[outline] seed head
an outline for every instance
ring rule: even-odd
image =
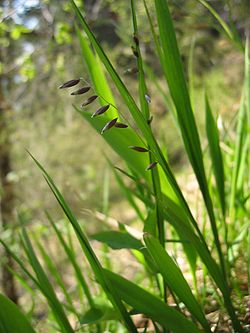
[[[74,79],[70,80],[66,82],[59,86],[59,89],[62,89],[71,87],[77,85],[80,81],[80,79]]]
[[[110,106],[109,104],[101,107],[97,110],[96,110],[94,114],[92,114],[91,118],[92,116],[92,118],[100,115],[106,112]]]
[[[116,122],[115,127],[120,128],[126,128],[129,126],[125,124],[124,123]]]
[[[156,167],[156,166],[158,162],[153,162],[147,166],[146,171],[150,170]]]
[[[92,103],[98,96],[96,95],[92,95],[94,96],[90,96],[81,106],[82,107],[86,106]]]
[[[71,95],[80,95],[85,93],[89,91],[90,89],[90,88],[88,85],[87,87],[83,87],[77,90],[72,92]]]
[[[101,132],[101,134],[102,134],[113,127],[113,125],[114,127],[116,123],[118,118],[116,118],[112,120],[107,123],[103,128]]]
[[[129,146],[129,148],[139,152],[148,152],[149,150],[147,148],[135,146]]]

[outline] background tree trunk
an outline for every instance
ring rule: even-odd
[[[3,231],[9,228],[13,225],[14,221],[14,192],[13,183],[7,178],[11,171],[10,152],[9,130],[8,127],[8,115],[10,114],[11,110],[5,102],[3,93],[2,88],[3,78],[4,77],[0,76],[0,183],[1,187],[0,206],[2,229]],[[13,301],[17,303],[18,299],[17,294],[14,278],[8,267],[12,269],[14,268],[14,262],[11,256],[4,250],[3,256],[4,260],[2,268],[2,288],[4,293]]]

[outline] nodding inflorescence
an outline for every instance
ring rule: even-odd
[[[92,95],[86,99],[81,105],[82,109],[83,108],[94,102],[97,98],[101,98],[108,103],[98,108],[91,116],[91,118],[97,117],[105,113],[109,110],[110,106],[114,106],[106,101],[102,96],[96,95]],[[118,122],[118,116],[105,124],[100,133],[103,134],[109,130],[114,127],[120,129],[125,129],[129,127],[126,123]],[[72,79],[65,82],[59,86],[59,89],[64,89],[73,87],[77,85],[82,81],[86,83],[85,79],[78,78],[80,79]],[[79,88],[70,93],[70,95],[75,96],[79,96],[89,92],[92,86],[88,85]],[[128,148],[138,152],[144,153],[149,152],[149,149],[144,147],[130,145]],[[146,168],[146,171],[153,169],[157,165],[157,161],[150,163]],[[138,37],[134,35],[133,38],[136,46],[139,47],[139,41]],[[132,47],[133,52],[136,57],[138,57],[138,52],[135,47]],[[151,101],[150,96],[146,94],[145,97],[148,103],[152,102]],[[148,126],[152,121],[153,117],[151,116],[147,121]]]

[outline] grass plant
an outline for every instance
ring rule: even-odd
[[[168,161],[168,157],[161,147],[152,129],[151,98],[147,85],[147,68],[141,50],[140,32],[137,21],[137,4],[134,0],[130,2],[133,27],[131,34],[138,75],[138,103],[131,94],[101,45],[91,30],[86,19],[73,0],[71,0],[72,7],[77,17],[76,32],[79,40],[83,58],[88,70],[89,77],[71,80],[61,85],[62,90],[84,83],[84,87],[78,88],[70,95],[89,94],[81,108],[74,106],[77,112],[94,127],[123,161],[123,167],[116,167],[107,159],[124,196],[136,215],[140,228],[134,232],[122,223],[117,223],[117,228],[98,233],[92,237],[113,249],[128,249],[144,270],[143,278],[148,280],[148,289],[108,269],[115,266],[106,262],[105,268],[95,252],[88,237],[51,177],[42,165],[31,155],[40,170],[72,228],[81,247],[81,254],[85,257],[92,272],[99,294],[105,301],[105,306],[100,306],[82,269],[73,246],[60,231],[60,227],[47,212],[47,217],[75,275],[75,280],[83,303],[80,308],[74,302],[49,254],[37,237],[28,234],[25,221],[22,221],[21,242],[28,262],[23,262],[4,240],[0,242],[7,248],[26,275],[45,297],[54,317],[55,332],[102,332],[106,330],[113,332],[141,332],[133,319],[135,314],[146,316],[153,325],[155,332],[193,333],[198,332],[212,333],[212,327],[205,310],[206,297],[203,293],[208,284],[219,304],[221,313],[227,312],[231,322],[233,332],[241,333],[245,332],[240,311],[244,311],[242,292],[238,287],[238,295],[232,287],[237,285],[236,263],[240,253],[245,252],[245,259],[249,261],[249,220],[249,150],[250,98],[249,53],[248,42],[239,48],[245,50],[245,76],[240,107],[237,116],[236,140],[227,142],[234,154],[230,157],[221,147],[221,137],[207,91],[205,97],[206,137],[201,139],[193,107],[195,103],[193,87],[189,87],[186,81],[173,23],[166,0],[155,0],[155,13],[149,13],[146,0],[143,1],[155,46],[155,55],[159,58],[168,88],[166,102],[176,123],[200,191],[200,199],[205,223],[204,228],[194,215],[193,211]],[[239,37],[231,27],[224,22],[206,1],[199,0],[214,15],[230,40],[239,47]],[[191,284],[173,256],[177,243],[186,257],[193,280]],[[49,279],[49,275],[53,276],[63,295],[63,303],[59,300]],[[123,103],[122,111],[117,105],[109,82],[110,78]],[[108,214],[107,187],[105,191],[104,214]],[[203,270],[203,281],[197,279],[197,271],[200,266]],[[0,303],[9,307],[13,307],[1,296]],[[127,180],[133,183],[134,191],[130,191]],[[207,141],[208,149],[204,150],[201,143]],[[241,237],[239,241],[234,240],[241,229]],[[153,14],[157,21],[157,28],[153,23]],[[15,318],[22,317],[16,309]],[[74,317],[73,324],[69,319],[69,315]],[[143,332],[150,332],[146,325]],[[193,66],[194,58],[188,62]],[[193,48],[189,54],[193,58]]]

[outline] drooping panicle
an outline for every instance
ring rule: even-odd
[[[113,127],[113,125],[114,127],[116,123],[118,118],[115,118],[113,119],[106,124],[103,128],[101,132],[101,134],[102,134]]]
[[[78,89],[78,90],[72,92],[71,95],[80,95],[85,93],[89,91],[91,87],[87,86],[88,87],[83,87]]]
[[[110,105],[108,104],[109,105],[105,105],[96,110],[95,113],[93,113],[91,117],[92,117],[92,118],[100,115],[104,113],[109,109]]]
[[[74,79],[70,80],[66,82],[59,86],[59,89],[69,88],[74,86],[78,84],[80,81],[80,79]]]

